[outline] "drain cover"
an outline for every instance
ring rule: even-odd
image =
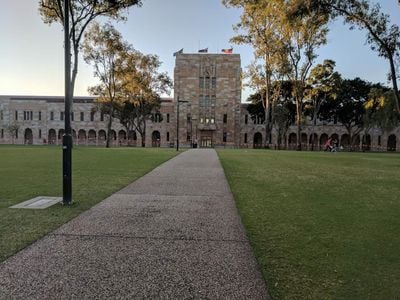
[[[53,197],[39,196],[10,207],[11,208],[35,209],[44,209],[62,201],[62,197]]]

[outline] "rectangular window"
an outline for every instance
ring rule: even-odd
[[[18,120],[18,111],[16,109],[15,114],[15,120]]]
[[[378,136],[378,146],[381,146],[381,136]]]
[[[191,141],[191,137],[189,133],[187,135],[187,142],[190,142]]]
[[[50,120],[54,120],[54,112],[50,112]]]
[[[24,111],[24,118],[22,119],[27,120],[26,113],[26,111]]]
[[[170,135],[168,131],[166,135],[166,140],[169,141],[170,139]]]
[[[1,109],[0,114],[0,120],[3,120],[3,111]]]
[[[167,114],[167,123],[171,122],[170,121],[170,114]]]
[[[190,123],[191,121],[191,114],[189,114],[191,113],[187,114],[187,123]]]
[[[30,120],[33,120],[33,111],[30,111]]]
[[[40,128],[39,131],[38,138],[41,139],[42,137],[42,132]]]
[[[80,112],[80,121],[84,121],[84,112]]]
[[[248,115],[246,113],[245,118],[245,124],[248,124]]]
[[[212,89],[215,89],[216,87],[216,77],[212,77]]]
[[[4,138],[4,129],[1,129],[1,138]]]
[[[74,112],[71,112],[71,121],[74,121]]]
[[[101,112],[100,121],[104,121],[104,113],[102,113]]]
[[[94,120],[95,112],[92,111],[91,114],[90,119],[92,123]]]
[[[226,124],[227,122],[227,114],[224,114],[223,117],[223,123]]]
[[[63,121],[64,119],[64,113],[62,110],[60,113],[60,120]]]
[[[17,140],[18,138],[18,129],[15,130],[15,136]]]
[[[199,88],[204,88],[204,77],[199,77]]]
[[[225,132],[223,132],[223,142],[227,142],[227,133]]]
[[[39,111],[38,114],[38,120],[40,121],[42,119],[41,115],[41,111]]]
[[[244,142],[246,145],[247,141],[247,133],[245,133],[244,136]]]

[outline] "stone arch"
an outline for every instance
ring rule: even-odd
[[[305,132],[301,133],[301,140],[302,148],[305,149],[308,147],[308,138],[307,133],[303,133]]]
[[[363,135],[362,142],[362,150],[365,151],[370,151],[371,149],[371,135],[369,134],[365,134],[367,135]]]
[[[341,137],[341,145],[346,148],[348,148],[350,145],[350,139],[348,134],[343,134]]]
[[[387,143],[387,151],[396,151],[397,141],[396,135],[394,134],[390,134],[392,135],[389,135]]]
[[[318,145],[318,137],[317,133],[313,133],[315,134],[310,134],[309,139],[309,143],[312,150],[317,149]]]
[[[63,137],[65,130],[64,129],[60,129],[58,132],[58,139],[61,140],[63,139]]]
[[[54,129],[49,129],[48,136],[48,144],[55,144],[56,142],[57,135],[56,134],[56,130]]]
[[[24,134],[24,143],[27,144],[31,144],[29,145],[33,144],[33,134],[31,129],[30,128],[26,128]]]
[[[111,130],[111,140],[115,140],[114,141],[117,139],[117,135],[115,130]]]
[[[254,135],[253,142],[253,148],[262,148],[262,134],[260,132],[256,132]]]
[[[132,130],[131,129],[128,133],[128,145],[136,145],[137,141],[137,136],[136,131]]]
[[[160,147],[161,136],[159,131],[153,131],[152,136],[152,147]]]
[[[91,128],[88,132],[88,140],[92,142],[96,140],[96,131],[92,129]]]
[[[120,130],[118,133],[118,139],[121,140],[126,140],[127,136],[126,132],[124,130]]]
[[[323,147],[324,147],[324,146],[328,139],[328,135],[326,133],[322,133],[324,134],[321,134],[319,141],[320,142],[320,146]]]
[[[353,149],[357,151],[358,150],[359,152],[360,148],[360,145],[361,139],[359,134],[357,134],[357,135],[353,137]]]
[[[297,134],[293,132],[289,134],[288,142],[289,144],[289,149],[296,149],[297,143]]]
[[[78,144],[85,144],[86,142],[86,131],[82,129],[81,128],[78,132]]]
[[[102,142],[106,141],[106,131],[104,130],[99,130],[98,135],[98,136],[99,141],[103,141]]]

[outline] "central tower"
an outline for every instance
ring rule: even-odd
[[[179,138],[182,144],[187,144],[196,143],[201,147],[225,146],[230,147],[239,146],[240,138],[240,114],[241,92],[241,78],[240,55],[236,54],[187,54],[177,53],[174,73],[174,93],[175,109],[179,108],[180,112],[180,127]],[[180,102],[179,106],[177,104],[178,99],[185,102]]]

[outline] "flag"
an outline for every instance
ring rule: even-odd
[[[183,48],[178,51],[173,53],[173,56],[177,56],[178,54],[182,54],[183,52]]]
[[[198,53],[208,53],[208,48],[206,48],[198,50]]]
[[[233,48],[232,47],[228,49],[222,49],[221,52],[227,54],[232,54],[233,52]]]

